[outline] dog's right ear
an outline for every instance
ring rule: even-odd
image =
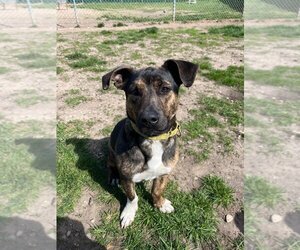
[[[119,66],[103,76],[102,79],[102,87],[104,90],[108,89],[111,81],[113,82],[115,86],[119,89],[124,89],[124,87],[130,78],[133,72],[133,68],[132,68],[128,66]]]

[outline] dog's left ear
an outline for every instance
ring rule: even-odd
[[[134,70],[131,67],[127,66],[119,66],[103,76],[102,79],[102,87],[104,90],[108,89],[111,81],[113,82],[116,87],[120,89],[124,89],[124,87],[127,82],[130,78]]]
[[[189,87],[193,85],[198,69],[198,65],[195,64],[187,61],[170,59],[166,61],[165,61],[162,67],[168,70],[171,74],[178,86],[179,86],[184,83],[184,86]]]

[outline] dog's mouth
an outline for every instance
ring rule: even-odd
[[[138,126],[140,132],[149,137],[156,136],[158,136],[162,134],[167,133],[170,129],[169,122],[167,122],[167,123],[156,126],[150,126],[152,127],[144,126]]]

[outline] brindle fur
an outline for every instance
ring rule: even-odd
[[[118,178],[121,180],[121,184],[128,199],[132,201],[135,197],[135,185],[132,179],[135,174],[143,172],[147,169],[147,161],[152,157],[151,146],[153,141],[145,138],[135,131],[131,125],[130,120],[136,124],[141,132],[148,136],[156,136],[175,128],[176,124],[176,112],[178,105],[178,94],[179,86],[183,84],[188,87],[191,86],[195,78],[197,70],[197,66],[189,62],[174,60],[167,60],[161,68],[148,68],[140,70],[135,70],[129,67],[121,66],[102,77],[103,88],[107,89],[111,80],[114,81],[116,87],[125,91],[126,97],[126,107],[127,117],[118,123],[115,127],[111,135],[109,149],[108,166],[110,170],[110,180]],[[164,165],[173,168],[176,164],[180,155],[177,148],[177,135],[166,140],[160,140],[163,150],[162,161]],[[164,202],[163,192],[167,184],[168,176],[164,175],[154,179],[151,193],[155,207],[160,208]],[[154,128],[143,127],[140,120],[141,114],[149,109],[150,111],[155,110],[159,116],[159,121]],[[166,93],[163,90],[168,89]]]

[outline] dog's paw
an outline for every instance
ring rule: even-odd
[[[114,186],[118,186],[119,184],[119,179],[118,178],[114,178],[110,180],[110,185]]]
[[[159,209],[161,212],[166,213],[170,213],[174,211],[174,207],[171,205],[171,201],[170,201],[167,199],[165,199],[164,203],[162,205]]]
[[[136,212],[138,208],[137,200],[137,196],[136,199],[132,201],[127,200],[127,203],[124,209],[121,214],[120,218],[121,222],[121,227],[124,228],[128,227],[134,220]]]

